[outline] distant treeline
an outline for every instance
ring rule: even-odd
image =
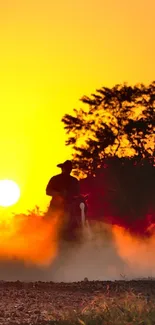
[[[90,219],[97,220],[105,220],[115,224],[123,225],[132,229],[140,231],[148,225],[150,221],[155,221],[155,167],[146,159],[138,163],[136,162],[134,158],[123,158],[113,157],[105,159],[104,167],[98,170],[95,177],[90,176],[80,181],[81,187],[81,191],[84,193],[90,193],[88,204],[89,204],[88,214]]]

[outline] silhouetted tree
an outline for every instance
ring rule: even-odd
[[[145,225],[146,217],[150,213],[155,219],[155,206],[154,202],[155,188],[155,170],[154,166],[155,158],[155,81],[148,86],[140,84],[133,87],[125,85],[117,85],[111,89],[104,87],[97,91],[97,94],[93,94],[91,98],[84,96],[81,100],[86,107],[85,109],[74,110],[74,116],[66,114],[62,119],[68,138],[66,145],[72,146],[75,166],[75,174],[88,177],[81,181],[81,190],[84,192],[90,192],[90,214],[92,218],[102,219],[103,216],[116,223],[120,223],[124,222],[128,226],[136,226],[135,220],[138,220],[138,229],[142,229]]]
[[[103,166],[105,158],[117,156],[120,157],[125,157],[134,156],[136,161],[146,158],[153,162],[155,154],[155,81],[148,86],[141,84],[133,87],[125,85],[117,85],[111,89],[104,87],[98,90],[97,89],[97,94],[93,94],[91,98],[85,96],[81,99],[82,103],[87,105],[87,109],[74,109],[74,115],[76,116],[66,114],[62,120],[67,134],[69,137],[65,144],[73,147],[73,156],[76,169],[81,171],[86,175],[96,175],[97,169]]]

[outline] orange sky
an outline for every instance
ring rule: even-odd
[[[149,83],[155,79],[155,66],[154,62],[155,54],[155,0],[59,0],[55,1],[47,0],[6,0],[0,2],[0,42],[1,46],[0,57],[0,105],[1,109],[0,128],[0,146],[1,150],[0,169],[0,179],[8,178],[16,181],[21,189],[21,200],[8,211],[24,212],[37,204],[44,210],[49,200],[45,193],[45,187],[50,177],[60,171],[56,168],[56,164],[70,157],[70,149],[65,147],[65,134],[60,120],[65,113],[71,113],[74,107],[79,107],[79,98],[84,95],[89,95],[97,89],[103,86],[109,86],[126,81],[130,83],[142,82]]]

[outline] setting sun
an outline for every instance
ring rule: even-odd
[[[0,206],[2,207],[6,207],[10,206],[14,204],[19,200],[20,194],[20,190],[18,186],[14,181],[10,180],[0,180]]]
[[[109,87],[126,82],[132,85],[141,82],[148,84],[154,80],[155,72],[154,58],[155,54],[155,44],[154,40],[155,21],[154,17],[155,5],[155,0],[134,0],[126,1],[108,0],[75,1],[69,0],[65,1],[37,0],[9,0],[0,2],[0,27],[2,31],[0,37],[1,50],[0,55],[0,104],[1,110],[0,133],[1,162],[0,179],[11,179],[16,181],[20,188],[22,195],[17,204],[10,207],[6,212],[13,213],[26,213],[37,205],[42,211],[46,211],[49,201],[45,191],[48,182],[51,177],[58,173],[57,164],[71,158],[72,152],[71,147],[65,146],[66,134],[61,120],[65,113],[72,114],[74,108],[81,108],[80,98],[85,95],[89,96],[103,86]]]

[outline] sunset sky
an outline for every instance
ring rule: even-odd
[[[59,171],[56,164],[70,158],[70,149],[65,147],[65,134],[61,120],[62,116],[66,113],[71,113],[73,109],[80,106],[79,99],[84,95],[89,95],[97,89],[103,86],[112,86],[118,83],[127,82],[132,84],[138,82],[151,83],[155,78],[155,0],[55,0],[6,0],[0,2],[0,42],[1,46],[0,57],[0,139],[1,156],[0,161],[0,179],[13,179],[21,188],[21,198],[19,202],[8,210],[15,212],[24,212],[38,204],[43,211],[49,202],[49,198],[45,194],[45,189],[50,177]]]

